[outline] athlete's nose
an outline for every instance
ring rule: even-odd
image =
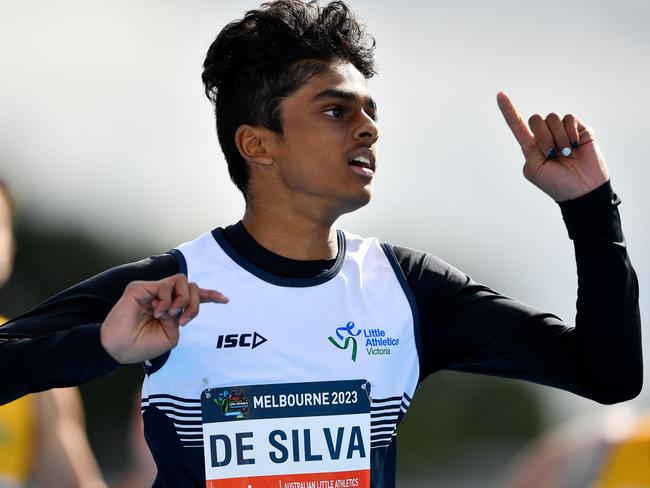
[[[363,119],[359,126],[354,130],[353,137],[355,140],[364,141],[368,141],[367,144],[370,145],[374,144],[378,140],[379,134],[379,129],[375,121],[367,114],[363,111]]]

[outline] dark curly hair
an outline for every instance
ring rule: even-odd
[[[281,102],[297,90],[312,77],[325,72],[330,62],[337,61],[350,62],[368,79],[375,74],[374,57],[375,40],[365,30],[365,26],[359,22],[346,4],[336,0],[321,8],[315,0],[307,3],[300,0],[277,0],[262,4],[259,9],[248,11],[243,18],[229,23],[218,35],[208,50],[203,66],[202,78],[208,98],[214,103],[218,138],[227,163],[231,178],[246,198],[249,174],[246,162],[237,149],[234,136],[238,127],[244,124],[267,128],[282,136]]]

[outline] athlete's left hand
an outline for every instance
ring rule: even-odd
[[[545,119],[536,114],[531,117],[526,125],[511,100],[503,91],[497,94],[497,102],[503,115],[519,144],[526,160],[523,169],[524,176],[530,181],[558,202],[572,200],[588,193],[606,182],[609,178],[605,161],[597,145],[593,131],[582,123],[576,116],[570,114],[561,119],[557,114],[551,113]],[[567,157],[562,154],[563,148],[566,153],[571,152]]]

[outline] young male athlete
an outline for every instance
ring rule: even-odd
[[[506,95],[498,94],[499,105],[526,158],[524,175],[559,204],[575,247],[579,286],[575,329],[557,317],[496,293],[434,256],[336,230],[337,217],[369,202],[376,170],[377,108],[365,81],[374,74],[373,40],[341,1],[323,7],[294,0],[280,0],[262,6],[224,27],[207,52],[203,75],[207,95],[215,104],[218,137],[233,180],[246,197],[243,221],[205,234],[166,254],[112,269],[70,288],[9,323],[2,332],[2,368],[11,365],[14,375],[0,379],[0,400],[6,401],[30,391],[82,382],[128,363],[144,361],[143,410],[146,437],[158,467],[156,486],[297,486],[395,486],[396,428],[408,408],[417,386],[432,372],[449,369],[522,379],[561,388],[606,404],[636,397],[643,382],[637,280],[627,255],[614,193],[593,133],[576,116],[532,116],[527,127]]]

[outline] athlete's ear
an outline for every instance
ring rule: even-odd
[[[235,141],[238,149],[241,155],[246,161],[267,166],[272,164],[274,160],[273,156],[270,151],[271,142],[270,139],[270,130],[245,124],[237,129],[235,136]]]

